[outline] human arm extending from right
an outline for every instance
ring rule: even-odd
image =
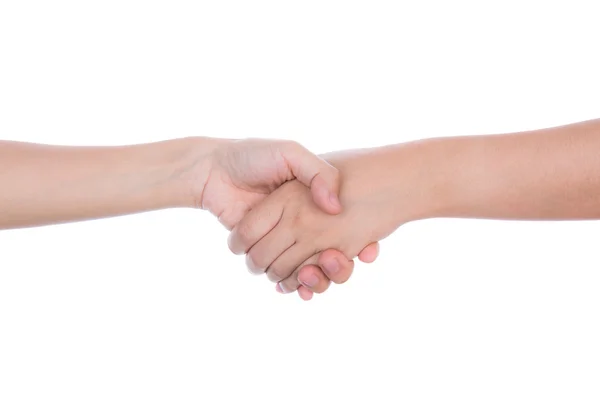
[[[328,248],[338,248],[350,259],[367,244],[384,238],[404,223],[414,220],[441,217],[537,220],[600,219],[600,119],[557,127],[517,133],[427,139],[403,144],[331,154],[324,157],[341,172],[343,183],[340,195],[345,210],[339,215],[325,215],[309,202],[310,197],[300,185],[289,183],[281,187],[249,213],[231,233],[230,246],[234,252],[248,251],[248,264],[266,270],[270,278],[279,282],[282,291],[289,292],[297,288],[298,266],[312,264],[321,251]],[[276,222],[265,218],[267,213],[283,217]],[[358,220],[362,221],[360,230],[350,229]],[[282,239],[295,244],[290,248]]]
[[[432,170],[433,175],[431,179],[434,194],[438,199],[434,199],[428,217],[457,217],[501,219],[548,220],[586,219],[600,219],[600,119],[569,125],[521,133],[440,139],[423,142],[420,151],[422,159]]]

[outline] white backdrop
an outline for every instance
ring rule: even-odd
[[[248,275],[243,258],[230,255],[226,243],[227,233],[210,214],[192,210],[171,210],[76,224],[0,232],[0,399],[193,399],[250,398],[335,399],[343,397],[425,399],[597,399],[600,395],[600,260],[597,222],[559,222],[549,223],[452,220],[433,220],[408,224],[382,243],[381,258],[373,265],[358,265],[352,280],[305,304],[295,295],[281,296],[265,278]],[[401,142],[430,136],[494,133],[546,127],[600,117],[600,27],[593,3],[512,1],[497,2],[305,1],[119,1],[92,2],[70,1],[1,1],[0,6],[0,138],[58,144],[106,145],[145,142],[191,135],[295,139],[316,152]]]

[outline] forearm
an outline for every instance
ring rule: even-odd
[[[382,170],[394,171],[402,176],[408,176],[419,196],[416,217],[465,217],[469,218],[559,220],[564,219],[600,219],[600,119],[564,126],[535,131],[511,134],[431,139],[382,150]],[[407,194],[396,191],[396,198]],[[415,169],[411,172],[400,171],[404,168]],[[406,185],[399,185],[400,191]]]
[[[182,180],[190,178],[184,175],[198,159],[196,152],[198,139],[181,139],[141,145],[114,147],[76,147],[54,146],[14,142],[0,142],[0,228],[14,228],[113,216],[187,205],[191,196]]]

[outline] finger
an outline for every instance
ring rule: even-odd
[[[313,265],[317,264],[319,254],[315,254],[300,264],[300,266],[294,269],[294,270],[290,276],[278,282],[279,291],[282,293],[291,293],[297,290],[301,284],[299,283],[298,276],[300,270],[306,265]]]
[[[257,274],[261,274],[268,271],[270,265],[282,254],[295,244],[295,240],[294,237],[289,229],[274,228],[266,235],[255,244],[251,248],[246,255],[246,264],[250,272]]]
[[[298,280],[301,285],[298,289],[299,293],[303,289],[311,292],[318,293],[323,293],[330,287],[331,281],[319,267],[315,265],[306,265],[299,270],[298,276]]]
[[[298,293],[300,298],[305,301],[308,301],[312,299],[313,297],[313,292],[306,288],[302,286],[301,285],[298,289]]]
[[[297,143],[291,142],[289,146],[282,149],[281,154],[286,161],[296,179],[311,189],[313,200],[322,210],[330,214],[337,214],[341,212],[341,205],[339,199],[340,179],[339,172],[335,167]]]
[[[298,288],[298,293],[301,299],[307,301],[312,299],[314,293],[307,288],[301,285]],[[283,294],[283,292],[278,283],[275,286],[276,291]]]
[[[379,248],[380,250],[379,243],[375,242],[368,245],[360,252],[358,256],[359,260],[365,263],[370,263],[374,262],[377,258],[379,254]]]
[[[312,299],[314,293],[307,288],[300,285],[298,288],[298,293],[300,298],[306,301],[308,301]],[[276,291],[283,294],[283,292],[278,283],[275,286]]]
[[[314,255],[315,253],[311,248],[304,245],[295,244],[280,255],[273,261],[266,272],[267,278],[273,282],[279,282],[287,278],[296,270],[298,266],[303,264],[305,260]]]
[[[344,254],[334,249],[329,249],[321,253],[312,257],[295,270],[291,276],[278,283],[282,293],[287,293],[295,291],[298,287],[298,282],[310,289],[309,282],[303,282],[299,275],[305,273],[302,271],[310,266],[309,272],[313,270],[312,268],[316,266],[320,269],[323,275],[318,275],[320,282],[314,285],[316,289],[320,290],[324,285],[323,281],[327,282],[327,286],[325,290],[329,287],[329,280],[339,284],[344,283],[348,280],[353,272],[354,264],[353,260],[348,260]],[[315,292],[320,293],[323,291],[316,291]]]
[[[319,256],[317,264],[328,278],[333,282],[337,284],[341,284],[346,282],[352,274],[354,269],[354,261],[348,260],[344,254],[338,250],[334,249],[328,249],[321,253]]]
[[[255,208],[249,211],[245,217],[233,228],[228,237],[228,245],[231,251],[235,254],[244,254],[257,242],[274,228],[279,222],[283,214],[283,204],[276,202],[270,202],[267,198]]]
[[[231,209],[218,216],[218,220],[227,230],[231,231],[240,220],[248,213],[249,209],[248,205],[244,203],[240,203],[231,207]]]

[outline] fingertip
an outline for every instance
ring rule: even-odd
[[[333,192],[329,192],[329,203],[331,207],[333,215],[334,214],[336,214],[340,213],[342,208],[341,203],[337,194]]]
[[[337,250],[333,249],[328,249],[322,253],[318,261],[320,267],[330,280],[337,284],[340,284],[346,282],[352,274],[354,266],[354,262],[352,260],[348,260],[344,254]]]
[[[320,174],[315,176],[311,183],[311,191],[313,200],[318,207],[329,214],[335,215],[340,213],[343,210],[337,193],[337,188],[331,189],[327,183]]]
[[[370,244],[366,247],[359,253],[358,257],[360,261],[366,263],[370,263],[374,262],[377,258],[379,254],[379,250],[380,250],[378,241]]]
[[[329,278],[325,275],[321,268],[315,265],[306,265],[299,270],[298,276],[298,280],[302,286],[298,289],[303,288],[310,291],[314,293],[322,293],[326,291],[330,286],[331,282]]]
[[[313,292],[306,288],[302,286],[301,285],[298,289],[298,294],[301,299],[305,301],[309,301],[313,298],[314,294]]]

